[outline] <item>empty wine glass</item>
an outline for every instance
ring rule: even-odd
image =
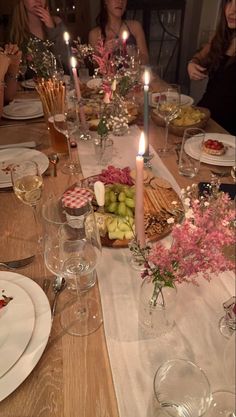
[[[74,278],[77,291],[77,296],[73,303],[69,302],[66,304],[61,314],[61,323],[66,332],[72,335],[82,336],[87,335],[97,330],[100,326],[102,322],[102,316],[100,306],[95,298],[91,297],[88,284],[93,279],[93,275],[97,264],[101,256],[101,245],[100,238],[91,204],[87,203],[83,209],[83,214],[70,220],[61,226],[58,232],[54,236],[47,235],[45,241],[45,249],[44,254],[46,267],[52,272],[66,279]]]
[[[160,407],[169,415],[173,417],[200,417],[204,415],[209,408],[212,398],[209,381],[202,369],[192,362],[184,359],[173,359],[166,362],[157,369],[154,380],[154,390],[155,396]]]
[[[180,91],[178,85],[170,85],[165,91],[161,92],[158,102],[157,107],[157,112],[158,116],[164,119],[165,123],[165,127],[164,146],[158,149],[158,153],[163,154],[167,154],[169,151],[168,145],[169,123],[173,120],[178,116],[180,107]]]
[[[219,326],[221,334],[227,338],[230,338],[233,333],[235,332],[236,328],[236,297],[234,296],[233,296],[222,304],[225,312],[225,315],[220,319]]]
[[[236,345],[235,334],[232,334],[230,338],[226,342],[224,349],[223,366],[226,380],[230,387],[231,388],[235,391],[236,385]]]
[[[37,204],[41,198],[42,194],[43,184],[43,180],[39,170],[38,164],[34,161],[30,161],[26,160],[26,161],[19,162],[11,166],[11,177],[13,188],[15,194],[23,203],[32,207],[33,211],[36,228],[38,239],[39,243],[41,239],[39,232],[39,223],[37,213]]]
[[[73,152],[71,148],[71,138],[73,134],[77,128],[78,118],[78,114],[75,105],[70,107],[66,106],[64,111],[58,110],[56,107],[54,110],[53,123],[56,130],[63,134],[66,138],[68,147],[69,159],[62,168],[62,172],[68,175],[81,173],[81,169],[78,157],[77,148]]]

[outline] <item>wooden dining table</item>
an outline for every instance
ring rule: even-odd
[[[116,398],[103,324],[96,332],[84,337],[75,337],[63,332],[60,323],[60,312],[66,300],[74,295],[66,289],[59,297],[57,312],[52,324],[52,328],[48,343],[40,360],[30,374],[19,387],[0,403],[0,417],[119,417],[117,402]],[[0,262],[15,259],[35,254],[35,243],[36,239],[34,219],[31,208],[21,203],[15,196],[12,190],[0,189],[0,211],[1,215],[0,228]],[[53,151],[50,144],[49,134],[44,119],[30,121],[17,121],[1,120],[0,125],[0,144],[19,143],[34,140],[36,144],[36,149],[49,156]],[[58,198],[66,188],[82,178],[82,173],[72,176],[65,175],[61,171],[63,157],[58,164],[57,177],[53,177],[53,168],[51,164],[44,175],[43,201],[47,200],[48,196],[53,193]],[[31,264],[17,271],[33,280],[42,287],[46,277],[50,279],[51,284],[47,295],[51,304],[54,296],[52,285],[54,277],[45,267],[42,254],[38,251],[34,260]],[[172,153],[162,157],[162,160],[181,188],[192,184],[193,179],[181,176],[178,172],[176,147],[181,141],[180,137],[170,134],[169,141],[173,149]],[[234,183],[230,173],[230,167],[214,166],[202,163],[200,171],[193,182],[210,181],[212,169],[219,172],[228,171],[223,182]],[[164,128],[156,126],[150,119],[150,143],[156,150],[164,136]],[[205,128],[206,132],[228,133],[210,118]],[[90,290],[99,301],[99,275],[98,283]]]

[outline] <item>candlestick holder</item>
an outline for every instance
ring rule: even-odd
[[[152,166],[151,161],[154,156],[154,154],[153,153],[149,153],[149,155],[145,155],[143,156],[144,160],[144,167],[147,168],[152,168]]]

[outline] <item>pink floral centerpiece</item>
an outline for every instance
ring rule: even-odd
[[[198,285],[201,279],[211,280],[213,274],[218,274],[223,271],[235,269],[235,262],[231,259],[225,256],[224,252],[226,247],[235,243],[235,209],[232,202],[227,194],[219,192],[197,198],[196,195],[196,184],[182,192],[184,204],[187,206],[185,217],[181,224],[173,224],[172,235],[173,240],[170,248],[164,247],[162,243],[158,242],[151,246],[149,245],[142,249],[135,243],[131,249],[142,261],[144,268],[141,276],[150,280],[154,285],[153,293],[150,303],[155,307],[158,297],[161,296],[163,306],[165,306],[165,301],[162,291],[163,287],[173,287],[184,282]]]

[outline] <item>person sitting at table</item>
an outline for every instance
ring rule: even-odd
[[[21,58],[21,52],[17,45],[11,44],[6,44],[4,48],[0,50],[0,117],[1,117],[4,104],[10,102],[14,98],[17,88],[17,79],[19,71],[19,66]]]
[[[221,3],[221,7],[219,20],[215,35],[209,43],[203,47],[203,49],[196,53],[188,64],[188,73],[191,80],[202,80],[209,77],[206,90],[198,105],[208,108],[211,112],[212,118],[229,132],[236,136],[236,44],[236,0],[229,1],[223,0]]]
[[[134,20],[124,20],[124,16],[127,4],[127,0],[101,0],[100,12],[96,20],[98,25],[89,32],[89,43],[95,48],[100,39],[104,40],[106,45],[115,49],[117,48],[117,44],[122,42],[122,34],[125,29],[128,33],[127,45],[136,45],[139,51],[140,55],[141,64],[146,65],[149,61],[149,57],[144,33],[140,23]]]
[[[62,20],[57,16],[52,16],[48,8],[46,0],[18,0],[18,1],[13,10],[11,27],[10,32],[10,37],[11,41],[20,45],[23,52],[23,56],[27,56],[28,52],[27,47],[30,39],[37,42],[37,47],[41,53],[45,54],[54,55],[56,59],[62,63],[65,72],[69,74],[68,63],[68,57],[67,48],[63,36],[66,29]],[[49,47],[47,40],[53,45]]]

